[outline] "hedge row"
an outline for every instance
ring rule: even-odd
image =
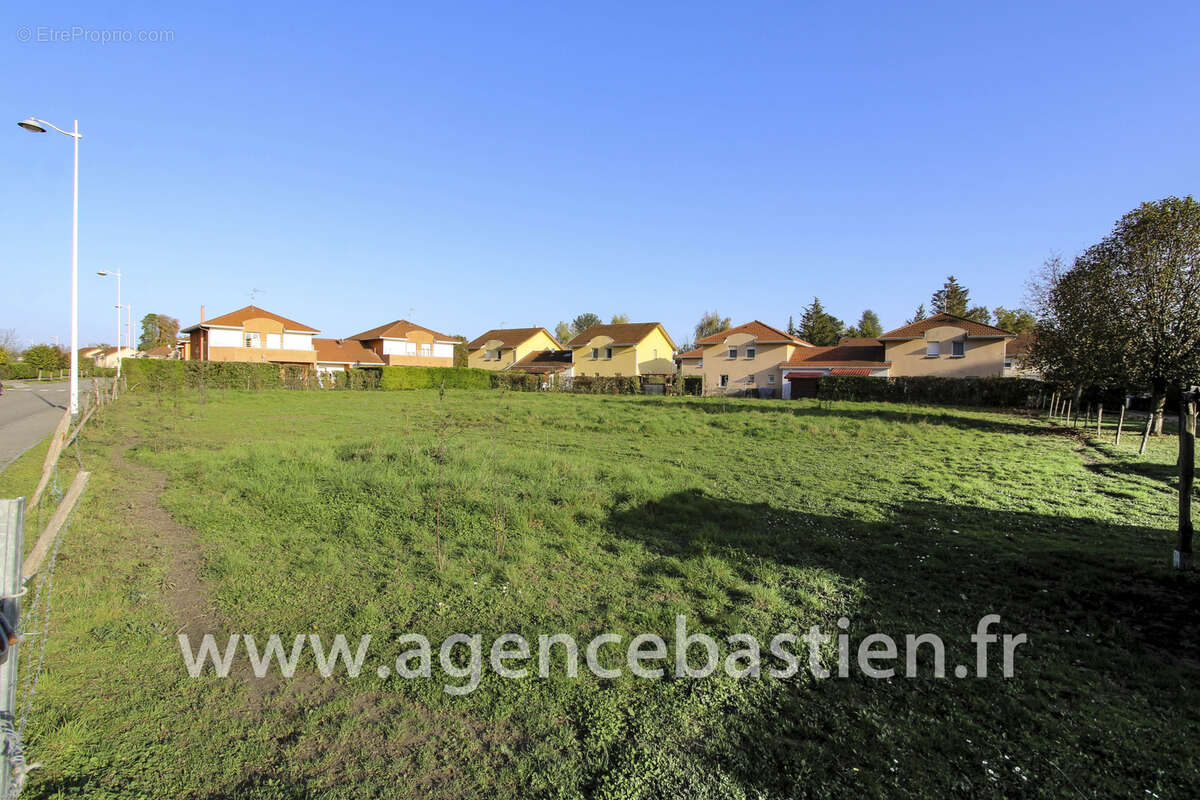
[[[490,372],[490,384],[492,388],[500,388],[512,391],[536,391],[541,389],[542,375],[518,372]]]
[[[640,378],[635,376],[617,377],[583,376],[575,376],[570,381],[567,390],[573,393],[588,394],[623,395],[642,394]]]
[[[0,380],[36,380],[38,376],[38,370],[34,365],[24,362],[14,362],[10,363],[0,364]],[[117,373],[115,368],[98,367],[89,361],[81,361],[79,365],[80,377],[113,377]],[[45,377],[56,377],[65,370],[45,370],[43,373]]]
[[[1044,382],[1032,379],[997,377],[936,377],[932,376],[884,378],[864,376],[829,376],[818,379],[818,398],[824,400],[878,401],[1001,407],[1023,407],[1034,404],[1038,395],[1050,390]]]
[[[444,385],[448,389],[490,389],[492,385],[489,371],[477,368],[459,367],[385,366],[382,371],[379,387],[384,390],[403,390],[429,388],[439,388]]]

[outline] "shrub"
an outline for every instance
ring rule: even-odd
[[[1000,407],[1024,407],[1030,405],[1040,393],[1048,391],[1046,384],[1032,379],[997,377],[970,377],[966,378],[925,376],[883,378],[866,376],[826,376],[818,380],[818,398],[824,400],[879,401]]]
[[[513,391],[537,391],[540,387],[543,376],[536,374],[517,372],[490,372],[490,384],[492,388],[501,388]]]
[[[350,368],[345,371],[345,380],[337,387],[352,390],[373,390],[380,388],[381,376],[381,368]]]
[[[619,377],[576,376],[571,380],[570,389],[573,393],[592,394],[622,395],[641,394],[641,381],[637,376]]]
[[[489,371],[475,368],[454,367],[384,366],[378,387],[385,390],[401,390],[431,388],[440,388],[444,384],[447,389],[487,389],[492,387]]]
[[[38,374],[38,370],[34,365],[24,362],[14,362],[0,365],[0,379],[12,380],[35,379]]]

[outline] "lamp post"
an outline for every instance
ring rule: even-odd
[[[71,297],[69,411],[72,416],[78,414],[78,380],[79,376],[78,363],[78,291],[77,287],[78,221],[78,143],[81,137],[76,119],[72,131],[67,131],[38,118],[31,117],[17,123],[20,128],[37,133],[45,133],[49,128],[73,138],[74,146],[74,166],[72,222],[72,256]]]
[[[133,350],[132,345],[131,319],[132,315],[132,303],[126,305],[127,318],[126,319],[126,342],[128,349]]]
[[[121,373],[121,311],[122,309],[120,288],[122,275],[120,271],[107,270],[103,270],[96,273],[101,276],[115,276],[117,280],[116,284],[117,288],[116,319],[116,337],[115,341],[117,364],[116,371],[116,377],[120,379]]]

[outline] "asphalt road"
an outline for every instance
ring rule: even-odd
[[[36,382],[4,381],[4,393],[0,397],[0,470],[5,467],[28,449],[52,433],[60,420],[68,402],[69,389],[67,381],[40,383]],[[80,380],[80,395],[91,388],[91,380]]]

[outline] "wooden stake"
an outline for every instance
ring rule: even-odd
[[[27,508],[32,510],[40,500],[49,482],[64,442],[70,423],[71,416],[68,408],[63,415],[53,435],[44,461],[42,475]]]
[[[1070,425],[1071,416],[1072,400],[1068,398],[1066,402],[1065,424]]]
[[[1174,557],[1174,566],[1179,569],[1190,570],[1193,566],[1193,553],[1192,549],[1193,529],[1191,510],[1194,479],[1194,452],[1196,428],[1196,398],[1194,393],[1182,393],[1180,408],[1179,456],[1178,542]]]
[[[1115,445],[1119,445],[1120,443],[1126,410],[1126,405],[1123,403],[1120,409],[1119,418],[1116,430],[1115,441]]]
[[[26,580],[38,572],[42,561],[58,533],[68,520],[90,477],[90,472],[80,471],[76,475],[69,489],[23,564],[22,575]]]
[[[1097,429],[1097,435],[1100,435],[1102,431],[1103,407],[1102,403],[1098,405],[1097,413],[1097,417],[1096,421]]]
[[[1155,415],[1153,411],[1148,415],[1146,426],[1144,430],[1139,450],[1139,455],[1144,455],[1146,451],[1149,437],[1152,429]]]

